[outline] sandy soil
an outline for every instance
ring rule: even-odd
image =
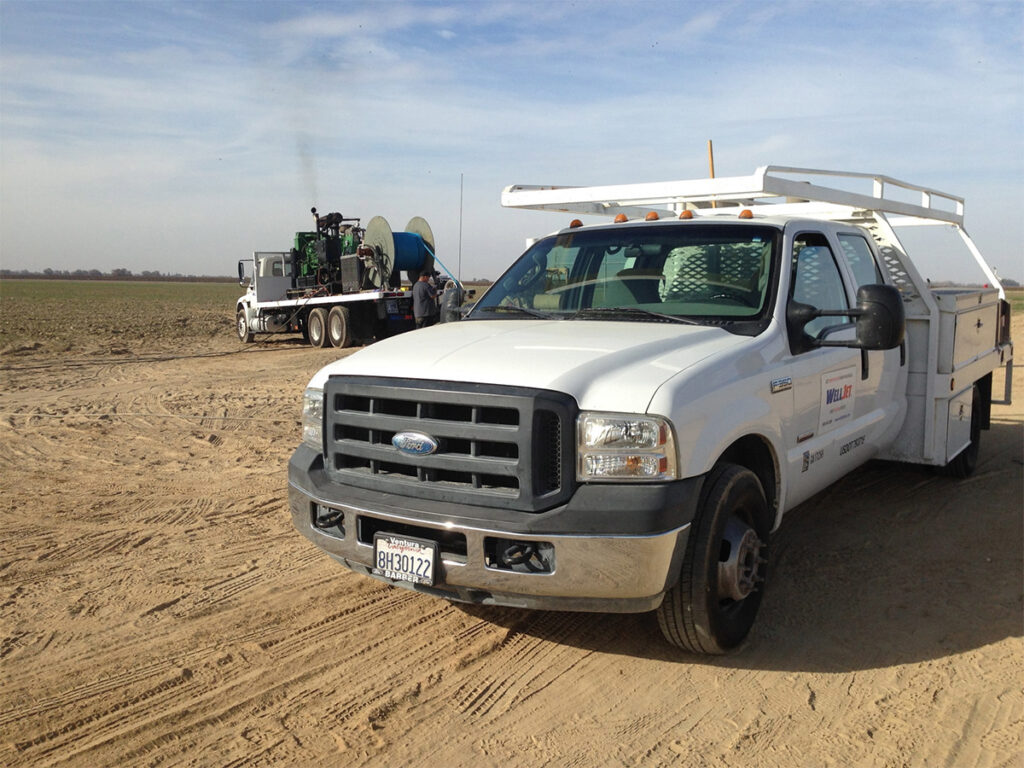
[[[282,341],[240,348],[225,317],[223,336],[202,343],[150,337],[143,350],[100,335],[62,355],[35,344],[7,350],[0,363],[0,523],[0,764],[8,766],[94,765],[532,765],[1019,766],[1024,759],[1024,646],[1022,642],[1022,379],[1018,372],[1014,407],[996,407],[976,477],[958,483],[922,468],[874,462],[792,513],[774,541],[774,572],[757,625],[747,646],[734,656],[713,660],[685,656],[663,643],[652,615],[617,616],[468,609],[377,583],[341,569],[291,529],[285,498],[287,459],[298,439],[298,397],[310,374],[337,354]]]

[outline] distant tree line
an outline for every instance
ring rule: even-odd
[[[165,274],[158,271],[144,270],[137,274],[126,268],[116,268],[107,273],[96,269],[58,270],[47,268],[42,271],[0,269],[0,279],[41,279],[135,281],[201,282],[237,282],[237,277],[184,275],[179,273]]]
[[[979,283],[960,283],[952,281],[927,281],[932,288],[944,288],[969,286],[977,286]],[[1001,285],[1005,288],[1016,288],[1020,287],[1020,282],[1010,278],[1005,278],[999,277]],[[987,281],[983,287],[988,287]]]

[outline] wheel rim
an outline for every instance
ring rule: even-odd
[[[309,330],[309,335],[312,342],[317,343],[322,339],[324,331],[323,323],[321,319],[317,314],[310,317]]]
[[[718,597],[720,601],[731,601],[741,602],[754,592],[763,578],[763,566],[766,561],[761,555],[763,544],[754,530],[735,516],[730,516],[721,539],[721,551],[718,567]]]
[[[244,339],[247,334],[248,329],[246,320],[244,314],[240,313],[237,317],[237,332],[239,337]]]
[[[337,343],[341,341],[344,334],[344,327],[340,318],[336,315],[329,318],[329,324],[330,336],[333,342]]]

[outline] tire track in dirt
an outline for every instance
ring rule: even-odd
[[[191,664],[173,670],[156,684],[122,698],[112,706],[102,708],[37,736],[29,741],[15,743],[15,747],[20,753],[33,748],[33,763],[40,765],[58,765],[90,754],[117,740],[132,734],[140,734],[160,721],[191,719],[193,710],[200,709],[208,699],[224,698],[225,693],[259,690],[258,686],[252,686],[260,674],[250,668],[238,669],[239,664],[231,662],[236,669],[227,671],[228,681],[223,680],[226,670],[216,663],[194,664],[201,654],[192,653],[184,657]],[[235,701],[244,701],[246,696],[235,696]],[[205,656],[212,652],[207,648]]]
[[[348,738],[354,742],[369,734],[393,751],[405,742],[403,722],[431,713],[452,724],[445,729],[444,753],[431,751],[429,762],[480,753],[479,729],[515,730],[530,714],[529,706],[522,712],[517,711],[535,694],[544,695],[549,687],[565,679],[568,672],[586,663],[595,653],[560,644],[555,638],[572,632],[576,617],[568,614],[549,614],[530,626],[546,633],[543,639],[498,626],[450,607],[446,613],[423,618],[441,624],[443,640],[435,640],[412,657],[421,659],[418,668],[431,670],[426,674],[406,675],[399,690],[386,694],[378,709],[366,716],[365,699],[396,687],[389,679],[383,688],[375,685],[344,713],[352,730]],[[399,751],[389,758],[404,764],[424,764],[424,755]],[[463,626],[455,632],[443,632],[454,621]],[[370,759],[353,761],[354,765],[373,765],[372,752]],[[403,642],[408,640],[408,632],[396,634]],[[386,667],[401,665],[399,658]],[[455,723],[474,724],[470,729]],[[525,629],[520,615],[519,629]]]
[[[137,517],[137,525],[152,531],[160,530],[165,535],[178,529],[186,528],[208,517],[216,507],[215,501],[211,499],[202,499],[194,500],[187,497],[182,500],[162,498],[141,499],[133,508],[133,517]]]
[[[144,683],[156,677],[164,677],[173,676],[176,665],[170,661],[162,661],[143,667],[124,671],[98,681],[74,688],[54,696],[47,697],[16,711],[7,711],[0,714],[0,728],[18,720],[54,710],[80,705],[84,702],[137,683]],[[25,744],[32,744],[37,739],[30,739]]]
[[[542,680],[544,687],[579,663],[581,657],[576,650],[558,643],[558,639],[566,637],[576,624],[578,618],[570,614],[543,614],[539,619],[526,621],[543,627],[548,639],[539,639],[512,629],[488,660],[495,671],[455,694],[459,710],[475,718],[488,718],[494,710],[500,714],[505,713],[518,703],[524,695],[528,695],[532,686]]]
[[[216,668],[216,684],[209,682],[211,664],[218,650],[208,648],[135,673],[122,675],[103,684],[84,687],[43,703],[27,714],[37,714],[46,709],[80,708],[84,700],[164,676],[163,680],[129,696],[125,696],[113,706],[91,712],[14,745],[21,754],[32,750],[34,763],[55,765],[72,758],[81,757],[126,734],[141,731],[154,717],[184,717],[191,720],[190,728],[199,730],[221,722],[223,714],[201,714],[205,701],[233,701],[226,709],[233,711],[256,699],[265,698],[301,682],[319,678],[337,666],[335,660],[319,651],[315,638],[317,634],[330,635],[334,621],[323,621],[305,629],[300,635],[260,644],[261,649],[276,649],[274,657],[282,661],[289,659],[288,669],[298,670],[282,679],[264,680],[240,659],[234,659]],[[346,611],[351,630],[357,630],[369,621],[394,614],[393,590],[383,587],[353,610]],[[352,702],[349,708],[351,716],[357,714],[369,723],[385,718],[403,696],[382,701],[372,695]],[[422,599],[421,595],[398,594],[401,603]],[[420,622],[429,622],[448,607],[442,606],[432,614],[420,618]],[[139,756],[149,753],[148,746],[132,754]],[[226,695],[232,691],[245,695]],[[369,655],[373,648],[361,651]],[[310,658],[319,663],[309,665]]]
[[[184,669],[136,695],[118,702],[113,706],[65,723],[60,727],[38,735],[29,740],[14,742],[14,749],[22,753],[30,749],[34,750],[34,761],[45,759],[58,750],[75,751],[75,741],[87,738],[92,740],[103,739],[105,732],[126,727],[122,714],[131,714],[138,711],[138,705],[144,704],[146,709],[162,706],[167,694],[188,683],[193,676],[190,670]],[[82,728],[88,728],[87,734],[82,733]],[[58,759],[66,759],[69,754]]]
[[[315,667],[296,671],[268,681],[261,680],[261,672],[250,668],[235,676],[229,681],[205,686],[190,700],[180,701],[164,709],[151,720],[126,723],[122,731],[106,741],[83,745],[73,757],[96,751],[115,738],[124,740],[131,735],[138,746],[120,755],[123,762],[133,764],[145,759],[153,762],[154,754],[162,758],[164,748],[172,744],[180,744],[182,740],[176,732],[192,734],[185,742],[190,745],[197,736],[223,728],[225,723],[233,722],[242,714],[258,709],[284,705],[292,701],[288,692],[323,677],[326,670],[333,666],[333,662],[324,662]],[[289,743],[294,740],[283,737],[260,749],[261,754],[269,752],[279,745]],[[169,720],[176,727],[161,732],[155,726]],[[276,754],[273,762],[280,762],[281,756]],[[150,736],[151,731],[161,735]]]
[[[224,687],[249,688],[255,691],[261,690],[256,672],[241,660],[223,662],[224,654],[214,645],[176,655],[173,661],[164,661],[117,675],[103,681],[79,687],[20,711],[0,722],[9,723],[15,719],[69,711],[74,715],[57,726],[14,743],[18,753],[32,753],[34,764],[59,763],[87,753],[127,733],[139,731],[151,720],[165,717],[167,712],[187,712],[195,699],[222,697]],[[117,703],[89,711],[84,704],[110,698],[113,693]],[[211,669],[214,677],[225,681],[215,685],[210,682]],[[245,684],[236,680],[240,675],[249,678]],[[87,714],[75,714],[85,709]]]
[[[265,640],[259,643],[261,649],[267,651],[273,649],[284,658],[308,654],[310,650],[310,643],[317,643],[329,637],[339,640],[345,640],[344,633],[362,628],[376,620],[387,617],[402,608],[404,604],[414,601],[419,597],[413,593],[397,596],[389,586],[381,585],[359,599],[354,603],[315,622],[289,631],[286,635]]]

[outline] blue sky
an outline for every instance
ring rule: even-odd
[[[309,206],[364,219],[383,214],[397,231],[415,214],[431,222],[441,260],[454,269],[459,261],[460,173],[463,177],[462,277],[494,277],[522,250],[524,239],[565,225],[568,216],[500,208],[500,189],[509,184],[608,184],[706,176],[706,140],[714,139],[717,175],[745,175],[768,163],[880,173],[966,197],[966,227],[1002,275],[1024,279],[1024,216],[1024,3],[1018,2],[560,2],[61,2],[0,0],[0,265],[9,269],[125,269],[225,275],[254,250],[287,250],[294,231],[310,228]],[[933,279],[972,277],[937,263]]]

